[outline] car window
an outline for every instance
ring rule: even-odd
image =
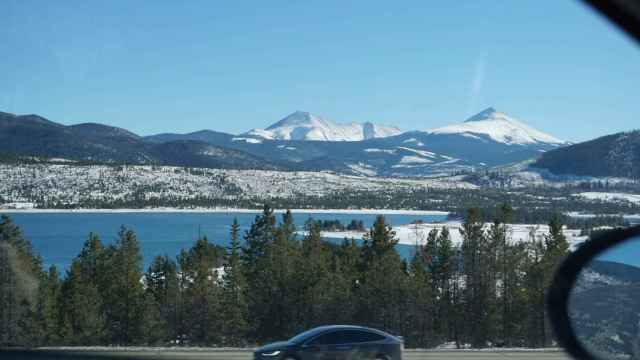
[[[318,336],[313,339],[309,342],[309,345],[325,345],[334,344],[338,337],[340,332],[333,332],[329,333],[326,333]]]
[[[313,339],[310,343],[312,345],[333,345],[357,343],[371,342],[385,340],[384,336],[366,331],[350,330],[343,330],[324,334]]]
[[[349,343],[358,343],[371,342],[380,341],[385,339],[385,337],[381,335],[366,331],[351,331],[346,333],[346,337]]]

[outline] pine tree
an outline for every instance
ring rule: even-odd
[[[140,330],[140,334],[136,341],[138,344],[155,345],[162,345],[166,344],[169,337],[170,329],[166,319],[161,308],[152,294],[145,291],[142,295],[141,301],[143,312],[141,317]]]
[[[465,310],[465,316],[469,321],[469,325],[467,329],[467,337],[473,347],[486,347],[488,339],[489,321],[487,309],[490,305],[489,300],[489,295],[491,290],[487,288],[491,285],[488,283],[485,259],[485,252],[487,240],[483,227],[482,217],[479,209],[470,208],[460,230],[463,240],[462,244],[463,270],[465,282],[464,294]]]
[[[210,243],[206,236],[196,241],[195,245],[185,254],[187,258],[179,260],[181,264],[182,274],[187,280],[185,292],[185,321],[188,325],[187,330],[190,341],[196,344],[205,345],[210,345],[220,341],[220,305],[221,297],[218,278],[218,274],[216,270],[221,264],[222,259],[216,246]]]
[[[281,234],[285,241],[296,241],[296,225],[295,227],[293,216],[290,209],[287,209],[285,213],[283,214],[282,218],[282,222],[278,230]]]
[[[383,255],[394,249],[394,248],[398,241],[395,237],[395,233],[387,223],[385,217],[381,215],[378,215],[372,227],[363,237],[364,244],[363,245],[363,268],[364,270],[375,257]]]
[[[545,244],[536,234],[537,229],[532,227],[529,234],[529,240],[527,244],[527,255],[524,266],[525,275],[524,284],[524,291],[526,295],[527,308],[524,333],[527,347],[543,347],[547,342],[547,337],[545,319],[545,267],[544,262]]]
[[[442,341],[441,333],[436,330],[436,309],[434,305],[435,298],[431,284],[433,283],[432,274],[427,270],[429,266],[426,261],[424,250],[419,247],[411,261],[409,268],[408,289],[409,299],[406,311],[409,319],[407,328],[402,333],[406,335],[408,345],[414,347],[428,347],[436,345]]]
[[[125,345],[140,343],[144,336],[142,332],[142,326],[144,299],[144,290],[141,283],[142,273],[142,258],[138,241],[133,230],[121,227],[115,245],[110,247],[110,254],[107,265],[111,268],[111,278],[106,281],[106,292],[105,305],[111,343]]]
[[[406,303],[406,292],[407,288],[405,266],[394,247],[398,241],[395,237],[395,233],[386,222],[384,216],[377,216],[373,226],[365,236],[362,252],[362,284],[358,291],[360,302],[358,317],[361,321],[373,327],[384,329],[397,334],[402,330],[404,317],[400,312]]]
[[[51,265],[47,274],[43,277],[39,291],[38,304],[38,314],[41,339],[41,344],[54,345],[61,343],[61,331],[60,327],[62,323],[61,314],[61,283],[59,273],[55,265]]]
[[[524,291],[525,287],[526,273],[526,265],[528,254],[527,247],[527,243],[508,244],[503,253],[504,278],[503,293],[503,317],[502,322],[505,346],[525,346],[524,342],[525,336],[525,322],[526,316],[521,315],[528,313],[526,291]]]
[[[432,280],[435,285],[434,301],[437,330],[441,337],[441,342],[453,337],[451,331],[457,325],[453,323],[455,319],[453,308],[453,282],[457,280],[454,273],[454,269],[457,268],[455,253],[449,230],[445,225],[441,230],[436,240],[435,253],[435,257],[437,266],[433,269]]]
[[[543,273],[543,285],[545,293],[547,288],[551,285],[556,269],[567,254],[569,250],[569,245],[563,231],[563,225],[560,214],[556,213],[551,218],[548,225],[549,229],[549,233],[544,235],[544,253],[542,261]],[[551,331],[550,326],[546,321],[546,308],[542,306],[543,315],[542,313],[544,332],[544,345],[547,346],[551,344]]]
[[[297,264],[297,271],[298,276],[297,283],[299,290],[300,300],[298,306],[298,312],[297,316],[303,328],[311,328],[332,320],[326,317],[326,309],[331,293],[327,290],[331,287],[330,280],[330,255],[326,245],[321,237],[321,231],[319,223],[309,218],[305,225],[307,235],[302,239],[302,255]]]
[[[241,346],[247,343],[245,337],[248,328],[248,308],[246,299],[247,285],[243,272],[241,257],[241,248],[239,240],[239,226],[237,218],[235,218],[231,227],[231,243],[227,254],[223,278],[223,323],[224,341],[227,345],[236,346]]]
[[[325,309],[326,317],[336,323],[354,323],[357,309],[357,292],[362,282],[362,276],[359,270],[362,256],[362,248],[358,245],[354,239],[344,239],[340,246],[333,251],[329,277],[329,281],[332,285],[328,290],[330,291],[328,303]]]
[[[299,290],[297,282],[296,265],[300,260],[300,249],[299,242],[295,241],[291,233],[292,224],[287,219],[286,213],[282,224],[276,229],[274,241],[267,245],[265,256],[259,261],[260,271],[256,279],[260,284],[256,293],[257,299],[261,299],[261,304],[254,308],[257,314],[257,334],[259,339],[271,339],[278,334],[286,337],[294,335],[299,329],[297,322],[298,317],[296,311],[299,307],[297,305]]]
[[[65,343],[76,345],[97,345],[106,340],[106,311],[103,300],[109,291],[100,287],[106,285],[102,282],[102,278],[108,278],[107,274],[103,274],[101,270],[105,269],[101,262],[104,248],[98,236],[94,233],[90,233],[80,253],[72,262],[61,287],[61,322],[60,333]]]
[[[493,280],[497,286],[498,279],[500,283],[499,289],[500,295],[499,304],[496,303],[496,315],[500,317],[500,321],[496,321],[496,333],[500,338],[503,345],[507,344],[509,339],[512,335],[512,331],[509,320],[510,316],[510,311],[509,300],[511,296],[510,290],[510,286],[513,282],[509,276],[514,274],[508,266],[510,245],[508,239],[510,230],[507,224],[511,221],[513,210],[509,204],[505,203],[500,206],[492,224],[489,230],[489,236],[491,247],[495,253],[495,257],[491,258],[496,260],[492,264]],[[500,307],[500,311],[497,311],[497,307]],[[498,335],[498,326],[500,330]]]
[[[2,215],[0,219],[0,344],[19,345],[30,346],[39,344],[41,336],[36,318],[40,284],[44,277],[41,258],[34,252],[29,241],[25,239],[20,228],[12,222],[8,216]]]
[[[555,269],[566,255],[569,249],[569,245],[563,231],[564,226],[560,215],[556,213],[551,218],[548,225],[549,229],[549,233],[544,235],[545,254],[544,258],[545,274],[545,284],[547,287],[550,285]]]
[[[245,264],[245,268],[249,275],[255,270],[254,267],[260,257],[264,256],[268,244],[274,241],[276,228],[276,219],[271,208],[268,204],[265,204],[261,215],[257,215],[249,230],[245,233],[244,237],[246,244],[243,250],[243,260]],[[251,275],[246,278],[251,279]]]
[[[107,327],[102,298],[94,279],[88,278],[83,274],[81,259],[77,257],[72,263],[67,273],[61,289],[62,297],[62,324],[61,333],[65,343],[72,345],[99,345],[106,341],[106,335]]]
[[[181,318],[180,307],[181,295],[179,281],[178,271],[176,262],[166,256],[156,256],[150,265],[144,277],[145,281],[146,292],[145,299],[145,325],[146,329],[144,332],[147,336],[147,341],[153,343],[158,343],[176,340],[181,333],[180,328]]]

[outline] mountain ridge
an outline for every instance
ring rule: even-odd
[[[567,146],[544,153],[532,166],[548,170],[552,173],[560,175],[573,175],[603,177],[622,177],[640,179],[640,130],[634,130],[604,136],[591,140]]]
[[[192,166],[248,169],[249,168],[274,170],[287,168],[287,167],[256,155],[243,152],[237,149],[229,149],[206,142],[195,140],[184,142],[179,141],[151,142],[125,129],[94,123],[85,123],[65,126],[36,115],[18,115],[7,113],[0,113],[0,152],[25,156],[35,156],[49,158],[60,158],[93,163]]]
[[[401,133],[400,129],[396,127],[376,124],[369,122],[359,123],[355,122],[345,123],[337,123],[312,114],[308,112],[298,110],[273,124],[263,129],[259,128],[252,129],[240,135],[257,137],[269,140],[296,140],[319,141],[359,141],[396,135]]]
[[[470,119],[475,127],[458,129],[459,124],[450,125],[447,131],[409,131],[392,135],[383,133],[374,123],[347,124],[343,132],[330,127],[335,124],[306,112],[295,112],[261,131],[283,131],[287,140],[267,138],[250,133],[236,135],[210,130],[202,130],[185,134],[165,133],[140,137],[128,130],[95,123],[87,123],[65,126],[34,115],[18,116],[11,114],[0,115],[0,144],[0,152],[57,157],[107,163],[126,163],[233,168],[327,171],[357,175],[402,177],[425,176],[487,168],[535,158],[544,152],[562,146],[562,144],[544,142],[545,136],[534,136],[538,130],[520,127],[516,128],[535,141],[509,141],[500,137],[512,127],[521,124],[490,107]],[[354,133],[364,139],[357,141],[344,140]],[[496,125],[508,127],[501,133],[492,133]],[[322,141],[313,141],[308,138],[326,139]],[[339,140],[325,140],[336,136]]]

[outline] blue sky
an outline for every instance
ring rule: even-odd
[[[93,121],[124,127],[142,135],[160,132],[186,132],[205,128],[235,133],[269,125],[296,110],[304,110],[338,121],[371,121],[396,125],[404,129],[427,129],[457,122],[491,105],[555,136],[575,142],[618,131],[640,127],[637,85],[640,81],[640,48],[579,2],[573,0],[483,1],[295,1],[49,1],[7,0],[0,15],[2,54],[0,58],[0,111],[38,114],[66,124]]]

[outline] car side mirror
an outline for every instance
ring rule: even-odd
[[[640,226],[609,231],[587,241],[566,258],[558,268],[547,294],[547,306],[549,319],[559,342],[575,359],[640,359]]]

